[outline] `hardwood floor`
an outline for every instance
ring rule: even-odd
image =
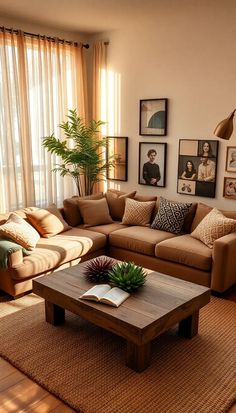
[[[49,393],[15,368],[4,359],[0,358],[0,413],[71,413],[76,411],[70,408],[54,396]],[[236,285],[223,295],[223,298],[236,302]],[[227,413],[236,413],[236,404],[235,403]]]

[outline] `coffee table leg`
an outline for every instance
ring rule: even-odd
[[[187,338],[191,338],[197,334],[198,332],[199,315],[199,311],[197,311],[190,316],[183,320],[179,322],[179,329],[178,331],[179,335],[180,335]]]
[[[63,308],[56,305],[46,300],[45,301],[45,313],[46,321],[51,324],[56,325],[62,324],[65,320],[65,311]]]
[[[134,370],[138,372],[142,372],[144,370],[149,366],[150,362],[150,342],[143,345],[137,345],[129,341],[127,341],[127,342],[126,365]]]

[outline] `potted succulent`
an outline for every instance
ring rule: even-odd
[[[134,264],[134,263],[130,261],[128,262],[124,262],[113,265],[112,269],[109,272],[109,282],[112,287],[118,287],[125,291],[129,292],[129,293],[135,290],[140,287],[145,283],[146,279],[146,273],[143,268]]]
[[[61,158],[61,163],[52,170],[57,171],[63,176],[70,175],[75,181],[79,196],[89,195],[93,194],[94,184],[105,179],[106,172],[113,163],[111,159],[107,160],[105,156],[105,152],[107,144],[107,138],[98,136],[100,127],[105,123],[100,120],[91,120],[87,127],[82,119],[77,113],[76,109],[69,110],[68,121],[62,122],[59,126],[64,132],[62,139],[56,138],[53,134],[43,138],[43,146],[51,153],[56,155]]]

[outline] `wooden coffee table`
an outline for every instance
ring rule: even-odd
[[[54,325],[59,325],[65,321],[65,309],[70,311],[93,323],[126,339],[127,343],[126,358],[126,365],[136,371],[140,372],[147,368],[150,363],[150,346],[152,340],[178,323],[178,334],[190,339],[198,333],[199,310],[210,301],[210,289],[205,287],[155,272],[148,273],[146,284],[132,294],[120,307],[116,308],[104,304],[78,299],[82,294],[92,286],[83,275],[84,263],[33,280],[33,292],[45,299],[45,305],[46,321]]]

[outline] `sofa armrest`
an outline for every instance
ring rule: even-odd
[[[8,255],[8,269],[10,268],[14,268],[22,264],[23,262],[23,254],[22,249],[20,249],[18,250],[13,252]]]
[[[212,267],[211,282],[211,289],[217,292],[222,293],[235,283],[236,283],[236,233],[232,233],[220,238],[214,242],[213,247],[212,257],[213,261]]]

